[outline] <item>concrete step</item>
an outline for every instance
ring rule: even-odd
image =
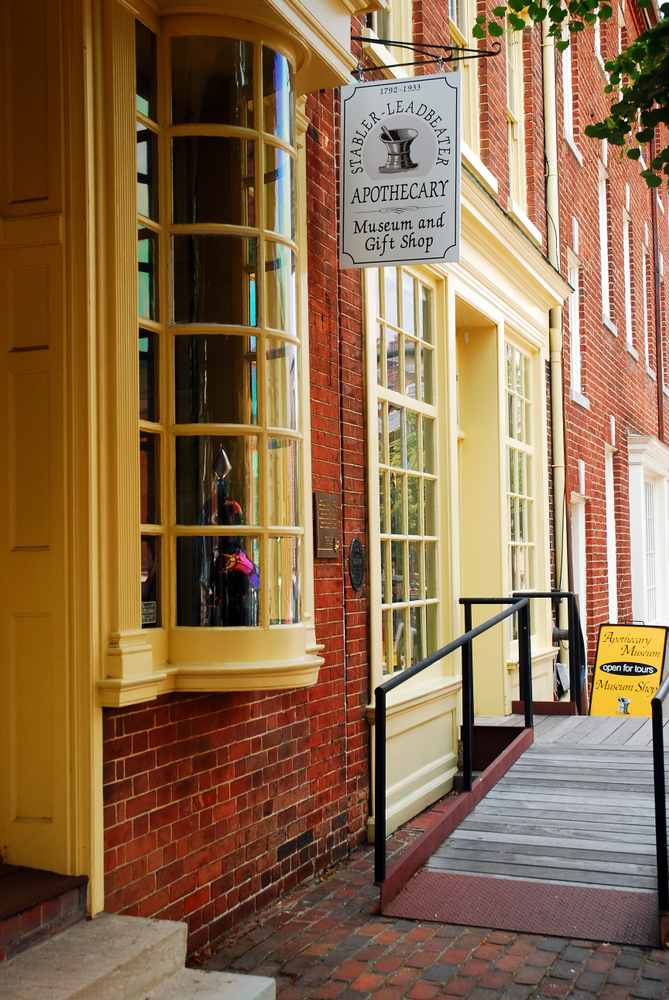
[[[182,922],[102,914],[94,919],[78,924],[0,965],[0,999],[5,1000],[149,1000],[275,1000],[275,982],[270,978],[185,969],[187,925]]]
[[[271,978],[205,970],[183,969],[146,994],[146,1000],[275,1000],[275,981]]]

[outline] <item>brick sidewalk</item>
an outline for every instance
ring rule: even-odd
[[[312,879],[221,939],[212,948],[194,959],[208,969],[235,971],[275,977],[279,1000],[449,1000],[498,1000],[527,1000],[531,997],[616,1000],[659,1000],[666,995],[669,978],[669,952],[588,941],[570,940],[378,916],[378,891],[373,885],[373,849],[365,845],[324,877]],[[407,838],[408,831],[393,840]]]

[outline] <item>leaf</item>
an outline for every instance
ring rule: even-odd
[[[494,8],[493,8],[492,12],[494,16],[498,18],[502,18],[506,16],[507,9],[506,6],[499,6]]]
[[[497,22],[493,21],[488,21],[488,31],[491,37],[501,37],[504,33],[504,27]]]
[[[485,29],[477,24],[472,29],[472,37],[479,39],[484,39],[486,36]]]
[[[629,159],[638,161],[640,159],[641,153],[640,149],[636,148],[631,148],[626,151],[626,154]]]

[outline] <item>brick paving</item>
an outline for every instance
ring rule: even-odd
[[[373,885],[373,848],[364,846],[334,868],[308,881],[195,956],[191,962],[208,968],[275,977],[278,1000],[486,1000],[529,1000],[534,997],[576,1000],[661,1000],[669,990],[669,952],[646,948],[399,919],[378,915],[378,891]],[[411,839],[412,831],[406,829],[394,837],[391,846],[396,850]]]

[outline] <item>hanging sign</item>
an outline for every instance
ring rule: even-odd
[[[651,716],[651,701],[659,689],[663,672],[668,628],[658,626],[604,624],[600,626],[590,706],[590,715],[607,716]]]
[[[457,261],[460,257],[460,72],[353,84],[342,88],[342,134],[340,213],[340,268]]]

